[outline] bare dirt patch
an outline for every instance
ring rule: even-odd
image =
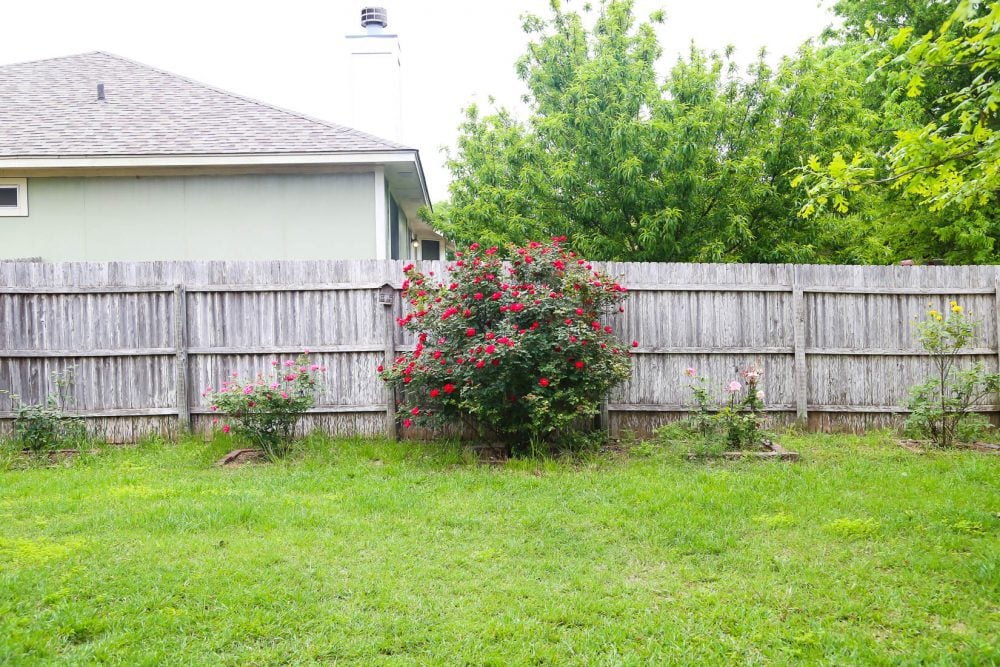
[[[266,462],[266,456],[262,449],[256,448],[247,448],[245,449],[237,449],[230,452],[217,462],[216,466],[225,467],[235,467],[253,463],[261,463]]]

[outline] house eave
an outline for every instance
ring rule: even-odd
[[[419,164],[418,150],[362,151],[323,153],[252,153],[109,155],[24,156],[0,156],[0,168],[11,169],[130,167],[218,166],[263,165],[384,163],[415,162]]]

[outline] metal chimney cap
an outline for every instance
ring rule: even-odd
[[[387,13],[385,7],[364,7],[361,11],[361,25],[363,28],[376,27],[386,28],[388,26]]]

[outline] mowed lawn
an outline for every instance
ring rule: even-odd
[[[781,442],[804,455],[803,462],[690,463],[673,447],[642,446],[630,454],[552,461],[514,461],[500,468],[476,464],[454,446],[313,440],[289,462],[224,470],[211,466],[232,442],[161,444],[110,450],[58,467],[0,471],[0,664],[462,664],[994,664],[1000,657],[1000,457],[970,452],[912,454],[883,437],[785,436]]]

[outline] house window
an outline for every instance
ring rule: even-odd
[[[28,215],[27,198],[27,179],[22,178],[18,179],[4,178],[0,178],[0,217],[22,217]]]
[[[426,260],[440,260],[440,242],[435,240],[421,240],[421,259]]]

